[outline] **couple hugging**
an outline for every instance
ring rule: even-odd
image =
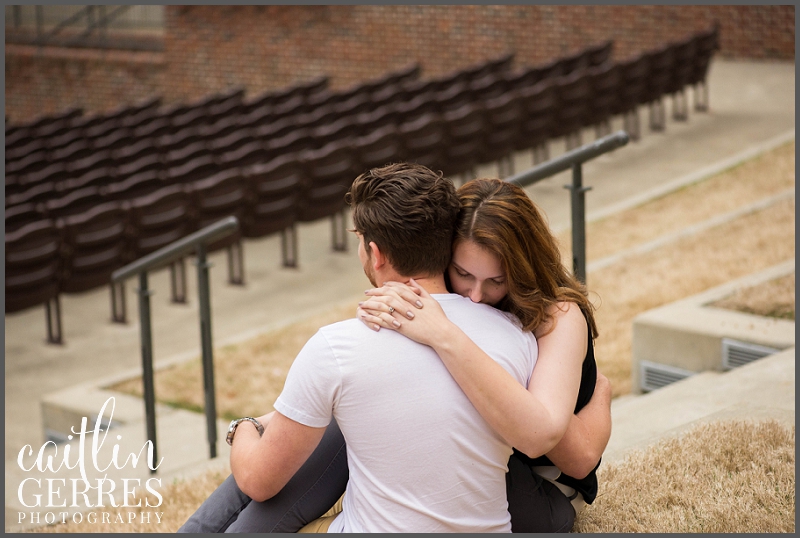
[[[592,343],[597,331],[585,288],[563,268],[556,242],[541,214],[521,188],[497,179],[478,179],[456,190],[451,181],[418,164],[398,163],[374,169],[356,177],[347,195],[364,270],[373,286],[353,319],[323,327],[310,339],[293,362],[273,413],[231,422],[231,474],[178,532],[569,532],[577,512],[597,495],[596,471],[611,432],[609,381],[597,372]]]

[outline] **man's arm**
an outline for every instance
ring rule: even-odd
[[[319,443],[325,431],[325,427],[317,428],[303,425],[277,412],[257,418],[263,424],[267,422],[263,436],[259,436],[254,424],[248,421],[242,422],[237,428],[231,449],[230,462],[232,473],[240,490],[253,500],[262,502],[276,495],[286,484],[312,453]]]

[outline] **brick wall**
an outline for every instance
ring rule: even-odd
[[[534,65],[609,39],[615,40],[615,59],[624,58],[711,27],[716,19],[721,23],[721,57],[794,59],[794,6],[429,6],[339,6],[168,6],[166,13],[167,27],[165,49],[170,75],[165,82],[165,98],[169,101],[199,97],[205,91],[219,91],[240,83],[253,93],[286,86],[324,74],[330,75],[333,87],[343,87],[419,60],[423,67],[423,76],[444,73],[516,50],[515,65]]]
[[[101,51],[97,50],[51,47],[37,47],[24,45],[6,44],[5,55],[5,113],[12,123],[24,121],[44,115],[54,114],[76,106],[84,108],[84,114],[107,111],[124,104],[132,104],[162,93],[165,66],[163,53],[148,52]]]
[[[515,66],[534,65],[609,39],[615,40],[614,59],[622,59],[711,27],[715,19],[721,23],[721,57],[794,60],[794,6],[600,6],[462,5],[440,6],[272,6],[166,6],[163,56],[140,57],[141,53],[96,54],[93,58],[59,58],[16,54],[6,46],[6,114],[16,122],[44,113],[52,113],[79,104],[88,111],[105,110],[161,93],[166,103],[194,99],[238,85],[245,86],[249,94],[285,87],[327,73],[333,87],[344,87],[420,61],[425,77],[452,71],[515,50]]]

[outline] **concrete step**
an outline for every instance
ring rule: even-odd
[[[757,420],[773,418],[793,427],[795,420],[795,347],[783,351],[726,372],[707,371],[687,378],[646,394],[615,399],[612,403],[612,434],[603,458],[606,464],[621,461],[634,450],[642,449],[670,436],[678,435],[696,424],[726,419],[745,420]]]

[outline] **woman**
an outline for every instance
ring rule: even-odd
[[[516,315],[525,330],[534,330],[539,343],[539,357],[531,379],[531,390],[551,391],[555,398],[567,399],[567,411],[575,410],[563,437],[546,458],[529,459],[524,452],[538,457],[541,453],[525,449],[537,444],[535,424],[527,419],[530,393],[504,372],[492,377],[484,369],[497,364],[462,334],[457,334],[429,294],[417,287],[392,282],[368,293],[372,297],[361,305],[357,314],[374,329],[393,328],[416,340],[433,346],[462,389],[490,425],[516,449],[510,460],[506,487],[514,532],[566,532],[571,529],[576,512],[569,497],[580,507],[581,499],[591,502],[596,494],[595,470],[610,435],[610,388],[607,380],[596,372],[591,343],[596,334],[591,307],[579,283],[564,271],[556,244],[543,219],[522,189],[498,180],[475,180],[458,189],[462,205],[448,282],[452,291],[489,304]],[[348,476],[344,440],[334,421],[328,428],[318,448],[277,497],[255,504],[240,492],[230,476],[180,530],[188,532],[294,532],[324,513],[345,490]],[[555,390],[568,363],[576,376],[583,369],[578,397]],[[398,320],[398,313],[416,311],[414,319]],[[558,469],[569,475],[554,482]],[[477,368],[462,368],[466,363]]]
[[[556,242],[539,211],[520,187],[498,180],[473,180],[457,191],[462,204],[448,277],[450,290],[477,302],[487,303],[517,316],[524,330],[533,331],[539,344],[539,357],[528,392],[517,384],[453,324],[447,320],[437,302],[412,281],[410,286],[393,282],[366,293],[372,298],[360,304],[358,316],[373,329],[390,328],[433,348],[484,419],[516,449],[509,463],[509,484],[532,471],[560,489],[541,486],[549,491],[542,504],[508,492],[514,532],[551,532],[571,529],[572,519],[558,510],[569,495],[577,513],[584,502],[592,503],[597,491],[596,468],[610,435],[610,414],[605,404],[586,407],[597,385],[601,387],[603,400],[610,398],[609,381],[597,373],[592,342],[597,335],[593,314],[583,286],[564,270]],[[560,380],[568,363],[582,358],[581,383],[573,417],[561,442],[544,457],[528,458],[525,448],[535,442],[537,433],[525,416],[538,412],[530,394]],[[414,319],[404,319],[401,313],[415,311]],[[568,529],[558,523],[568,520]]]

